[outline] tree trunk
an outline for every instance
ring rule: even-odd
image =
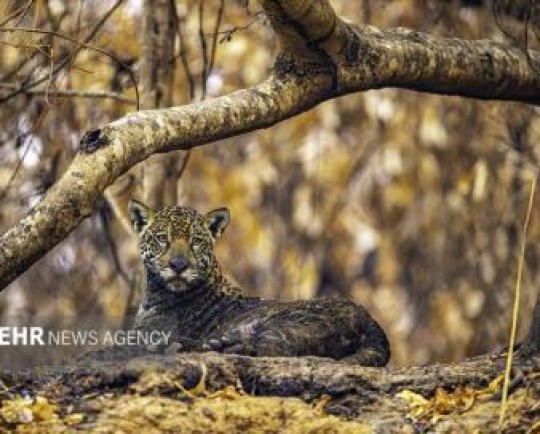
[[[173,106],[175,59],[174,53],[175,45],[175,2],[171,0],[145,0],[143,6],[141,39],[142,55],[140,61],[140,105],[142,109],[155,109]],[[135,195],[155,209],[175,205],[177,201],[178,168],[186,155],[186,151],[175,151],[168,154],[161,154],[153,155],[140,165],[139,176],[139,182],[135,191]],[[132,280],[132,286],[133,295],[128,298],[132,304],[126,306],[126,317],[123,322],[129,325],[145,288],[146,282],[145,273],[141,263],[135,271],[135,276]]]
[[[140,74],[141,94],[141,109],[152,109],[168,107],[173,106],[173,93],[175,62],[174,50],[175,40],[175,28],[174,24],[175,4],[173,0],[145,0],[142,17],[142,37],[141,41],[142,53]],[[182,152],[174,152],[168,155],[158,155],[150,157],[141,167],[142,191],[139,193],[143,201],[153,208],[175,205],[177,200],[177,168],[182,157]]]
[[[536,354],[540,353],[540,291],[538,291],[537,298],[532,319],[528,334],[523,346],[523,352],[526,354]]]

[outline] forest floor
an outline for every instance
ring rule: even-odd
[[[0,372],[0,432],[42,433],[47,432],[139,433],[144,432],[283,433],[457,432],[497,432],[501,399],[501,389],[505,360],[505,354],[491,354],[454,364],[404,368],[366,368],[318,358],[255,358],[214,353],[182,353],[170,355],[143,354],[139,349],[110,348],[84,355],[77,360],[63,365],[42,367],[16,372]],[[515,359],[507,412],[502,431],[512,433],[540,433],[540,356]]]

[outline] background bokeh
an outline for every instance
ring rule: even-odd
[[[495,349],[507,342],[522,233],[530,189],[540,150],[539,109],[519,103],[480,101],[390,89],[355,94],[329,101],[306,113],[267,129],[194,149],[179,181],[179,203],[205,210],[227,205],[233,218],[216,250],[226,274],[249,294],[272,298],[291,299],[340,294],[365,305],[387,332],[393,348],[393,366],[455,360]],[[72,40],[14,31],[0,33],[0,229],[5,231],[23,217],[67,167],[85,130],[111,121],[136,108],[132,103],[108,98],[54,97],[54,90],[110,91],[134,100],[135,92],[129,76],[114,59],[89,48],[69,57],[76,47]],[[129,173],[111,186],[89,219],[0,295],[0,324],[26,325],[42,317],[58,328],[63,324],[111,327],[121,325],[128,303],[136,304],[141,295],[131,289],[138,259],[135,237],[125,220],[126,201],[137,188],[137,179]],[[444,36],[506,40],[486,2],[408,0],[332,1],[337,11],[354,22],[384,27],[404,26]],[[207,99],[258,83],[270,72],[279,47],[256,2],[226,0],[214,67],[207,79]],[[89,33],[113,1],[34,1],[20,22],[3,22],[27,2],[3,1],[0,5],[2,27],[53,29],[77,39]],[[176,68],[173,104],[189,103],[191,81],[195,101],[201,98],[202,63],[198,1],[176,1],[184,41],[176,41]],[[106,50],[136,70],[140,53],[141,1],[126,1],[109,19],[91,43]],[[526,252],[519,337],[526,332],[538,285],[539,230],[536,198]],[[3,368],[45,362],[69,353],[69,349],[41,349],[0,358]],[[211,41],[220,1],[204,1],[204,36]],[[523,22],[503,15],[499,22],[510,35],[522,32]],[[39,92],[13,94],[20,85],[43,77]],[[59,74],[50,75],[50,69],[68,56],[69,61]]]

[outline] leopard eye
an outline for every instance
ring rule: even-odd
[[[168,237],[166,233],[160,233],[156,234],[155,238],[157,242],[161,248],[165,248],[168,247],[169,243]]]

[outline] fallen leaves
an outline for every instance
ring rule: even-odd
[[[360,434],[373,432],[368,426],[359,422],[342,420],[336,417],[323,414],[319,410],[297,398],[259,397],[242,394],[230,389],[225,389],[215,394],[186,402],[157,396],[120,396],[103,403],[103,410],[95,424],[94,432],[121,432],[127,433],[136,432],[176,432],[189,433],[196,432],[229,433],[233,432],[256,433],[264,432],[269,433],[343,433]]]
[[[396,396],[405,400],[409,406],[409,415],[412,419],[425,422],[429,421],[436,422],[442,417],[449,414],[458,413],[460,414],[469,411],[474,405],[477,400],[486,400],[491,398],[495,393],[499,391],[503,381],[502,375],[494,379],[486,388],[478,390],[468,387],[459,387],[454,390],[449,392],[442,388],[437,388],[433,397],[429,399],[409,390],[404,390],[397,394]]]
[[[40,396],[33,398],[18,395],[11,399],[2,401],[2,405],[0,408],[0,429],[8,428],[23,424],[23,425],[43,422],[54,425],[65,425],[70,426],[82,422],[84,415],[77,413],[68,414],[61,417],[59,413],[59,407],[44,397]]]
[[[451,391],[441,388],[437,389],[432,397],[428,398],[410,390],[404,390],[398,393],[396,397],[405,400],[408,406],[408,412],[407,417],[416,425],[430,426],[432,428],[439,427],[451,421],[455,429],[459,424],[459,420],[462,414],[469,413],[462,420],[485,420],[486,425],[480,427],[478,432],[490,432],[497,429],[498,425],[496,415],[500,407],[500,398],[504,377],[500,374],[487,387],[480,389],[475,389],[471,387],[458,387]],[[508,413],[503,425],[503,431],[513,432],[518,428],[528,427],[528,434],[540,433],[540,420],[535,420],[538,404],[538,397],[532,387],[521,387],[515,390],[509,403]]]
[[[182,378],[172,373],[150,369],[142,374],[138,381],[129,387],[131,394],[118,396],[98,397],[95,401],[99,414],[98,418],[92,424],[96,432],[109,432],[114,428],[118,432],[130,433],[135,432],[213,432],[218,433],[241,432],[296,433],[313,432],[336,433],[371,433],[370,428],[361,423],[341,420],[327,414],[325,408],[332,398],[324,394],[310,405],[297,398],[265,397],[250,396],[238,385],[230,385],[213,392],[207,389],[207,366],[200,364],[196,384],[191,387],[186,386],[186,378]]]

